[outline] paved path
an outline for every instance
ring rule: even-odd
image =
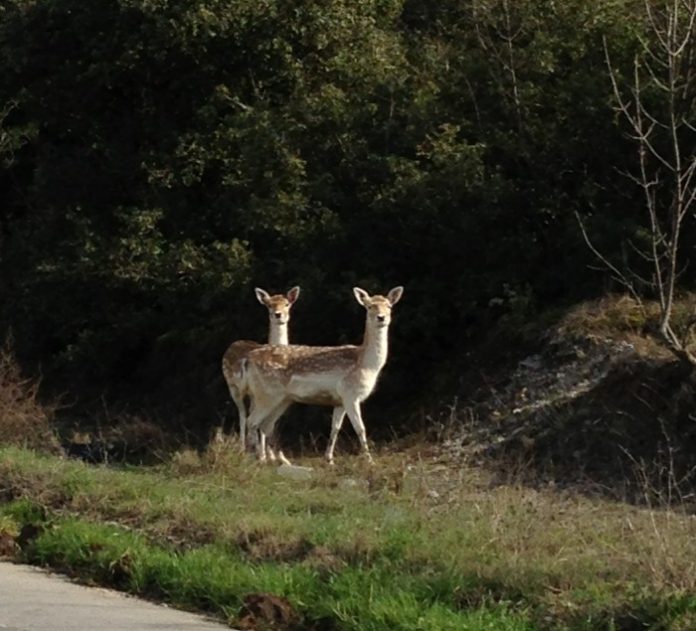
[[[169,608],[131,597],[115,591],[78,585],[65,578],[29,566],[0,562],[0,631],[207,631],[230,631],[228,626],[210,621],[203,617]]]

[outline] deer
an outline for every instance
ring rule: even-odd
[[[238,410],[240,426],[240,440],[242,453],[246,448],[246,430],[248,414],[246,403],[248,397],[253,406],[253,400],[250,396],[244,365],[244,361],[250,352],[262,346],[259,342],[240,340],[232,343],[224,354],[222,362],[222,370],[232,398]],[[268,309],[269,329],[268,344],[274,346],[287,346],[289,342],[288,333],[288,327],[291,309],[298,298],[300,293],[300,286],[294,286],[284,295],[280,294],[271,296],[264,290],[260,288],[255,288],[255,294],[258,301]],[[271,460],[275,460],[275,454],[271,448],[266,448],[266,438],[271,434],[259,436],[261,447]],[[283,454],[279,451],[279,456],[282,461],[286,461]]]
[[[361,448],[369,463],[373,462],[367,441],[366,432],[360,406],[372,393],[388,357],[388,334],[392,309],[402,297],[404,287],[398,286],[390,290],[386,296],[372,295],[358,287],[353,288],[355,299],[367,310],[363,344],[322,347],[297,345],[279,346],[262,346],[247,353],[244,368],[253,405],[248,421],[249,429],[259,430],[262,437],[272,434],[276,423],[293,402],[333,407],[331,432],[325,456],[329,465],[334,465],[334,452],[338,434],[347,414],[359,439]],[[258,459],[265,463],[266,455],[261,442],[256,441]]]

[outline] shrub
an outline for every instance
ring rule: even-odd
[[[52,453],[60,453],[61,449],[53,428],[52,420],[54,411],[52,407],[44,405],[38,401],[38,382],[24,377],[13,353],[11,341],[7,340],[0,351],[0,444],[22,446]]]

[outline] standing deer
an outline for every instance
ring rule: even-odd
[[[388,332],[392,308],[401,298],[404,287],[398,286],[389,291],[386,297],[379,295],[371,296],[361,288],[353,288],[356,299],[366,310],[366,322],[363,343],[359,346],[348,345],[331,347],[320,347],[293,345],[281,347],[263,346],[248,353],[245,364],[248,388],[254,403],[248,422],[251,429],[260,431],[262,436],[271,434],[277,421],[293,402],[333,406],[331,435],[325,455],[329,464],[333,464],[333,454],[338,433],[347,414],[358,436],[363,451],[371,463],[372,458],[368,447],[365,428],[361,413],[361,404],[373,391],[380,373],[386,362],[388,353]],[[257,452],[260,460],[265,462],[266,456],[261,443],[257,442]]]
[[[241,340],[232,343],[223,356],[222,365],[222,370],[232,398],[237,408],[240,421],[240,439],[242,452],[246,447],[246,428],[248,415],[245,399],[250,396],[246,374],[244,368],[244,361],[248,354],[263,345],[253,341]],[[272,296],[262,289],[255,287],[255,293],[258,301],[268,309],[269,323],[269,335],[268,344],[276,346],[288,346],[288,326],[291,308],[301,293],[298,285],[288,291],[286,295],[279,294]],[[261,448],[266,452],[266,434],[260,437]],[[272,460],[276,460],[274,452],[268,447],[268,453]],[[281,451],[280,458],[285,460]]]

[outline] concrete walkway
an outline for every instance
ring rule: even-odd
[[[204,617],[172,609],[128,596],[112,590],[87,587],[76,584],[65,578],[29,566],[0,562],[0,631],[190,631],[229,631],[229,627],[209,620]]]

